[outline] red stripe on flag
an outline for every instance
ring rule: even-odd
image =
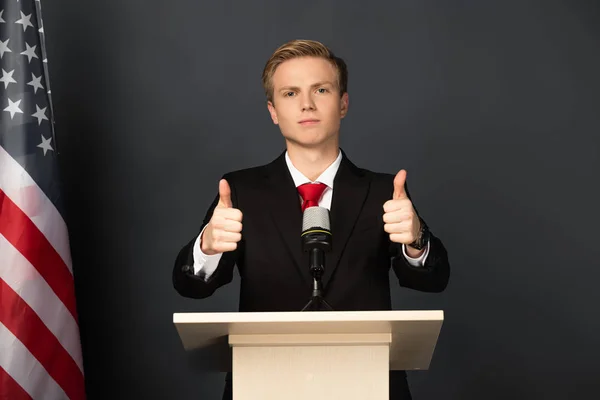
[[[53,290],[57,297],[61,300],[72,315],[76,322],[78,321],[76,308],[73,277],[67,266],[51,244],[24,212],[0,189],[0,232],[36,269]]]
[[[0,317],[0,321],[22,342],[49,374],[64,391],[71,400],[85,399],[84,386],[84,376],[73,359],[39,317],[28,305],[4,280],[0,279]]]
[[[13,379],[1,366],[0,369],[0,399],[5,400],[32,400],[28,393]]]

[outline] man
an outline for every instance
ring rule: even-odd
[[[441,292],[449,281],[449,264],[446,250],[440,239],[433,235],[411,201],[406,182],[406,171],[402,170],[395,175],[376,173],[356,167],[339,147],[340,123],[348,111],[347,72],[345,63],[320,42],[297,40],[285,44],[276,50],[265,66],[263,80],[270,117],[279,127],[286,143],[286,151],[269,164],[228,173],[220,180],[218,194],[206,213],[200,231],[179,252],[173,270],[173,286],[183,297],[208,298],[220,287],[230,282],[236,264],[241,278],[239,312],[300,311],[310,299],[312,279],[308,256],[301,248],[302,215],[304,208],[317,205],[331,210],[332,251],[326,257],[324,274],[322,279],[324,298],[334,310],[391,310],[389,268],[393,270],[400,286],[427,292]],[[411,399],[405,372],[390,374],[390,399]],[[231,382],[229,374],[223,399],[231,397]]]

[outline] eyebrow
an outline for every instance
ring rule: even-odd
[[[321,81],[311,85],[311,88],[327,85],[335,86],[332,82],[328,81]],[[290,90],[298,90],[301,88],[294,86],[285,86],[281,88],[280,87],[279,91]]]

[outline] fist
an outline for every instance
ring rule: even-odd
[[[383,207],[384,211],[383,220],[385,224],[384,229],[389,235],[392,242],[404,244],[408,245],[415,240],[420,229],[420,221],[413,208],[412,202],[409,199],[405,189],[406,176],[407,174],[405,170],[401,170],[396,176],[394,180],[394,187],[393,198],[385,203]]]
[[[213,212],[211,219],[203,233],[201,240],[201,251],[208,255],[212,255],[229,251],[234,251],[237,247],[237,243],[241,240],[242,222],[242,213],[239,209],[233,208],[231,198],[231,191],[228,182],[223,178],[219,183],[219,201]]]

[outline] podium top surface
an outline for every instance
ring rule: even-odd
[[[390,311],[337,311],[275,312],[193,312],[173,314],[173,321],[185,349],[191,351],[215,347],[223,349],[228,348],[227,339],[229,335],[342,334],[392,334],[391,359],[391,369],[422,369],[427,368],[440,332],[444,317],[443,310],[392,310]]]
[[[330,311],[308,312],[199,312],[173,313],[173,320],[174,324],[220,324],[225,323],[229,324],[246,323],[291,323],[330,322],[334,323],[345,322],[391,322],[428,321],[442,321],[444,315],[442,310],[393,310],[389,311]]]

